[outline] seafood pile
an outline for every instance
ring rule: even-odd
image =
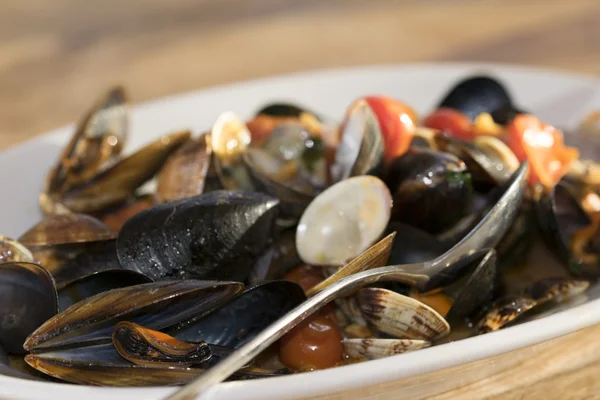
[[[565,144],[562,131],[541,121],[515,103],[502,83],[489,76],[469,76],[454,84],[430,113],[421,118],[410,106],[388,96],[365,96],[351,103],[340,123],[302,106],[286,103],[267,104],[246,121],[231,111],[222,112],[205,132],[173,131],[129,155],[123,155],[129,128],[129,97],[123,87],[113,87],[101,96],[83,117],[47,178],[38,200],[43,218],[18,238],[0,237],[0,374],[21,378],[106,386],[184,385],[244,344],[282,316],[339,279],[370,268],[426,262],[443,254],[476,229],[481,218],[495,206],[522,162],[529,161],[528,189],[513,224],[495,248],[480,248],[430,279],[425,292],[405,282],[376,282],[338,298],[286,333],[283,338],[234,374],[230,379],[255,379],[334,367],[386,357],[492,332],[531,319],[583,294],[600,275],[600,169],[594,160],[582,160],[578,150]],[[581,136],[598,134],[598,112],[582,122]]]

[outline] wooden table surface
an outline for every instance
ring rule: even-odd
[[[172,0],[101,0],[3,0],[0,9],[0,148],[9,146],[78,118],[93,98],[111,83],[126,83],[136,102],[226,82],[316,68],[381,63],[424,61],[490,61],[559,68],[600,75],[600,2],[596,0],[523,0],[505,1],[483,0]],[[327,396],[320,399],[365,398],[371,399],[430,398],[441,399],[504,398],[565,399],[600,398],[600,325],[554,340],[489,359],[384,385]]]

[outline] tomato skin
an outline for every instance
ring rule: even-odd
[[[384,143],[384,164],[405,153],[409,147],[416,129],[417,115],[415,111],[407,105],[394,99],[384,96],[369,96],[362,98],[369,106],[377,118],[382,131]]]
[[[342,358],[343,354],[343,350],[341,342],[342,338],[341,333],[335,321],[319,312],[310,316],[304,321],[283,336],[280,342],[280,360],[288,367],[301,370],[323,369],[335,366]]]
[[[572,163],[579,158],[579,151],[575,148],[565,146],[562,132],[554,127],[541,121],[533,115],[525,114],[519,114],[508,126],[508,135],[506,139],[507,144],[521,162],[528,159],[530,164],[529,182],[531,186],[540,183],[547,188],[553,188],[568,171]]]
[[[450,108],[445,108],[443,107],[436,110],[425,118],[423,125],[428,128],[435,129],[455,137],[465,140],[470,140],[474,138],[475,133],[472,127],[472,123],[465,115],[458,111]]]

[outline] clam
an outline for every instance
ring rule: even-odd
[[[42,324],[56,314],[58,305],[57,296],[52,277],[45,269],[36,264],[21,262],[0,263],[0,346],[10,353],[23,353],[23,345],[27,337]]]
[[[489,76],[478,75],[466,78],[455,84],[439,103],[438,108],[451,108],[461,112],[472,120],[482,113],[492,113],[498,110],[509,108],[513,108],[511,98],[508,92],[499,81]]]
[[[224,188],[231,190],[253,190],[252,184],[242,160],[242,156],[249,146],[252,140],[250,132],[244,123],[232,112],[225,112],[219,115],[212,127],[211,134],[211,146],[214,157],[215,170]]]
[[[62,312],[74,304],[82,300],[110,290],[152,282],[151,279],[137,272],[123,269],[108,269],[94,272],[80,277],[68,282],[64,282],[58,290],[59,311]]]
[[[365,288],[358,291],[358,300],[364,316],[375,328],[384,333],[398,338],[413,339],[432,341],[437,340],[447,335],[450,331],[450,327],[446,320],[433,309],[418,301],[386,289],[378,288]]]
[[[405,154],[392,161],[384,174],[384,180],[388,186],[393,196],[393,206],[391,220],[403,222],[432,233],[438,233],[456,224],[466,213],[469,208],[472,194],[471,178],[464,163],[453,155],[424,149],[410,148]]]
[[[79,123],[70,141],[61,154],[58,164],[52,169],[47,178],[45,194],[59,194],[64,192],[74,185],[85,182],[93,176],[105,165],[115,160],[119,155],[126,141],[128,132],[128,97],[123,87],[117,86],[110,89],[97,100],[91,109],[87,112]],[[42,203],[42,209],[51,210],[45,207],[48,203]]]
[[[224,346],[230,348],[237,348],[250,340],[273,322],[304,301],[306,297],[303,290],[298,284],[287,281],[271,281],[249,288],[209,314],[181,327],[176,327],[165,331],[179,340],[190,342],[196,342],[205,341],[212,345]]]
[[[134,323],[123,321],[116,325],[113,335],[113,343],[118,353],[125,359],[135,364],[142,366],[181,366],[185,367],[205,362],[211,358],[212,354],[211,348],[206,342],[192,343],[185,342],[172,337],[164,333],[143,327]]]
[[[431,346],[430,342],[425,340],[409,339],[387,339],[371,338],[361,339],[355,338],[353,339],[344,339],[342,342],[344,348],[344,352],[349,356],[356,359],[366,359],[370,360],[388,357],[394,355],[417,350]]]
[[[380,125],[375,114],[366,101],[360,99],[350,107],[339,131],[339,145],[336,151],[334,161],[331,167],[331,176],[334,183],[355,176],[376,173],[382,165],[384,153],[384,143]]]
[[[311,181],[299,174],[297,162],[286,162],[270,155],[267,151],[255,148],[250,148],[246,152],[243,158],[255,188],[260,191],[271,195],[279,199],[282,214],[296,219],[300,217],[308,205],[314,198],[317,194],[318,190]],[[290,167],[286,169],[286,165]]]
[[[323,192],[312,201],[303,214],[298,224],[296,236],[296,245],[299,255],[303,262],[313,265],[342,265],[367,249],[381,236],[389,220],[391,204],[391,196],[386,186],[380,179],[370,176],[357,176],[337,183]]]
[[[5,236],[0,235],[0,263],[9,262],[35,262],[34,256],[29,249],[19,242],[15,240]]]
[[[484,184],[498,186],[506,182],[510,177],[518,168],[520,163],[514,154],[500,139],[490,136],[479,136],[474,138],[472,142],[465,141],[458,138],[443,134],[437,134],[434,139],[439,150],[453,154],[463,161],[464,161],[471,175],[474,184]]]
[[[212,152],[209,135],[206,134],[197,139],[191,139],[183,145],[169,157],[159,172],[157,179],[157,196],[161,202],[168,202],[202,194],[211,158]]]
[[[171,154],[190,138],[190,131],[180,131],[162,137],[139,150],[128,157],[121,160],[110,167],[103,170],[86,181],[72,187],[61,196],[60,200],[63,205],[74,212],[88,213],[102,211],[108,207],[129,199],[139,187],[154,176],[161,168]]]
[[[119,261],[123,268],[140,272],[155,280],[169,278],[226,279],[242,281],[246,279],[254,265],[270,244],[274,231],[275,222],[278,214],[278,200],[261,193],[214,191],[198,196],[158,205],[142,212],[130,219],[122,228],[117,239],[117,249]]]

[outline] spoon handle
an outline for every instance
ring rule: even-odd
[[[251,340],[233,352],[227,357],[165,400],[191,400],[204,393],[212,386],[224,380],[257,356],[264,350],[305,319],[334,299],[352,290],[369,283],[385,278],[402,281],[408,284],[415,284],[428,279],[428,277],[418,273],[426,268],[426,263],[403,266],[406,270],[401,270],[398,266],[376,268],[351,275],[336,282],[307,300],[273,323]]]

